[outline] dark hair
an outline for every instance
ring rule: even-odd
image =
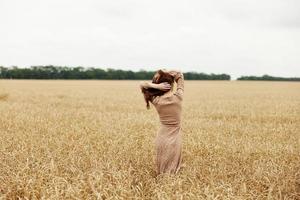
[[[160,96],[167,92],[168,91],[163,91],[158,89],[152,88],[143,88],[141,89],[144,96],[145,102],[146,100],[146,106],[148,110],[150,107],[150,106],[149,102],[153,102],[152,101],[156,96]],[[163,82],[167,82],[168,83],[172,86],[174,82],[174,77],[168,73],[163,72],[162,70],[158,70],[154,76],[152,80],[152,83],[154,83],[158,84]]]

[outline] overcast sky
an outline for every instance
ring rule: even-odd
[[[153,70],[160,68],[176,68],[185,71],[193,71],[211,73],[227,73],[235,77],[242,75],[259,75],[268,74],[278,76],[300,76],[300,0],[292,0],[182,0],[68,0],[0,0],[0,64],[7,67],[14,65],[25,67],[33,65],[58,65],[130,69],[135,71],[140,69]]]

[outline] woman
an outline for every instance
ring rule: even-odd
[[[182,144],[182,139],[180,130],[181,126],[181,112],[184,89],[184,78],[183,74],[179,71],[171,70],[173,71],[159,70],[155,73],[153,78],[152,83],[146,82],[141,82],[140,86],[146,102],[148,110],[150,108],[149,101],[153,104],[157,111],[159,115],[161,126],[159,130],[155,140],[156,150],[156,161],[157,175],[164,173],[169,173],[176,174],[180,168],[182,157],[181,158]],[[177,84],[177,88],[174,93],[173,90],[174,82],[178,83]]]

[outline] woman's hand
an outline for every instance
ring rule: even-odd
[[[165,82],[162,83],[156,84],[155,83],[155,88],[163,91],[167,91],[171,89],[171,85],[169,83]]]
[[[183,77],[183,73],[179,70],[170,70],[168,73],[172,76],[174,77],[175,82],[177,82],[180,77]]]
[[[169,71],[165,71],[168,73],[172,76],[175,77],[182,72],[179,70],[171,70]]]

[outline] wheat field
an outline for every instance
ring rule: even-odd
[[[183,136],[183,167],[178,175],[155,177],[154,166],[154,138],[159,127],[159,119],[153,106],[148,111],[138,86],[139,81],[56,81],[0,80],[0,199],[300,199],[300,83],[276,82],[198,81],[185,81],[182,130]]]

